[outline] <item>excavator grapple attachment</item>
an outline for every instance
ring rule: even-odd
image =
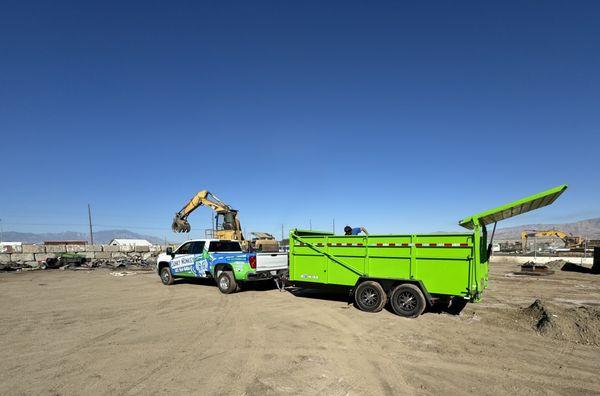
[[[172,224],[172,229],[174,232],[185,233],[189,233],[191,229],[191,225],[189,223],[186,219],[180,217],[179,213],[177,213],[174,218]]]

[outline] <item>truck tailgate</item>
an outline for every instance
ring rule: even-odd
[[[284,252],[280,253],[257,253],[256,256],[257,262],[257,266],[256,271],[266,271],[286,269],[288,268],[288,254]]]

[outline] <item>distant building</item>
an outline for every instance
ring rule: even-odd
[[[0,242],[0,253],[11,253],[15,251],[17,247],[18,247],[22,246],[22,242],[11,242],[3,241],[5,242]]]
[[[109,245],[118,246],[133,246],[131,247],[140,246],[152,246],[152,245],[149,241],[142,239],[127,239],[117,238],[112,240],[109,244]]]

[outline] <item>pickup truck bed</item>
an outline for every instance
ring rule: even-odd
[[[256,253],[256,258],[257,262],[256,269],[257,272],[264,271],[273,271],[287,269],[288,267],[288,253]]]

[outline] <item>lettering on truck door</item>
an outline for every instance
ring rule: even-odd
[[[187,242],[182,245],[174,252],[174,256],[170,262],[172,274],[179,276],[194,276],[192,269],[194,261],[194,255],[190,254],[191,247],[194,242]]]

